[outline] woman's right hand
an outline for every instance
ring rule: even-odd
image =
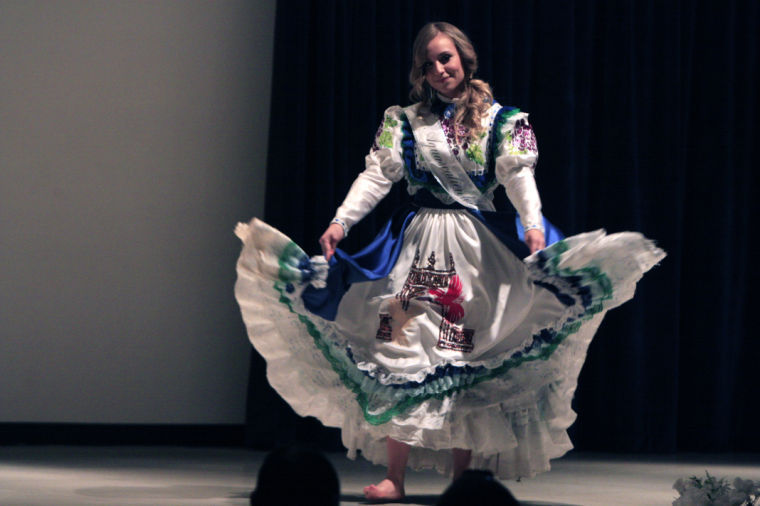
[[[541,230],[535,229],[531,229],[526,231],[524,235],[525,242],[529,249],[531,254],[546,247],[544,234]]]
[[[334,254],[337,245],[344,237],[344,229],[339,223],[331,223],[319,240],[320,245],[324,256],[328,262]]]

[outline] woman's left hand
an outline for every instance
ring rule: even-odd
[[[525,232],[524,237],[525,242],[529,249],[531,254],[532,254],[539,250],[544,249],[546,245],[544,235],[540,230],[536,229],[532,229]]]

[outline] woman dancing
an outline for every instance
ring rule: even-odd
[[[324,256],[310,258],[284,235],[257,219],[235,231],[245,244],[238,263],[236,293],[252,343],[267,361],[268,380],[298,414],[318,417],[325,425],[339,427],[350,458],[361,455],[388,468],[385,479],[363,489],[370,500],[395,500],[404,497],[405,468],[433,468],[457,478],[468,467],[491,469],[500,478],[526,477],[550,469],[549,461],[573,448],[566,431],[575,419],[571,401],[588,346],[606,311],[631,298],[639,278],[665,255],[638,232],[607,235],[601,230],[563,239],[543,218],[533,173],[539,152],[526,113],[495,103],[488,83],[474,78],[478,60],[470,40],[457,27],[441,22],[424,25],[414,43],[410,75],[412,106],[387,108],[362,171],[320,241]],[[391,219],[371,245],[352,256],[337,248],[339,241],[403,178],[411,201]],[[495,212],[492,202],[494,191],[502,185],[519,216]]]

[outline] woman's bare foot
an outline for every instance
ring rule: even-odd
[[[402,499],[405,495],[403,485],[400,485],[388,478],[386,478],[377,484],[373,484],[368,486],[363,489],[366,499],[373,501],[390,501]]]

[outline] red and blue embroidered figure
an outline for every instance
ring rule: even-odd
[[[460,277],[455,274],[450,280],[447,288],[445,292],[439,288],[430,289],[428,293],[434,297],[434,302],[442,306],[444,317],[452,323],[459,321],[464,315],[464,310],[461,304],[462,300],[462,285]]]
[[[465,328],[457,323],[464,318],[463,295],[463,287],[461,279],[456,273],[453,256],[449,254],[448,268],[441,270],[435,269],[435,251],[430,254],[427,267],[419,267],[420,252],[417,251],[403,288],[386,306],[386,311],[379,315],[381,320],[376,337],[382,340],[402,343],[406,340],[400,334],[414,316],[420,314],[420,308],[410,308],[410,301],[426,302],[436,307],[441,316],[437,348],[466,352],[472,352],[474,330]]]

